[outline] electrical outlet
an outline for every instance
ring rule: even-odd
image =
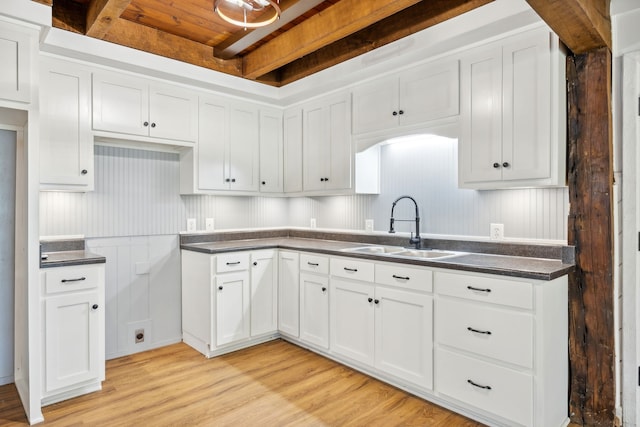
[[[136,329],[135,332],[135,342],[136,344],[144,342],[144,329]]]
[[[214,229],[214,218],[206,218],[205,221],[205,230],[208,231],[213,231]]]
[[[365,222],[365,231],[371,232],[374,231],[374,220],[372,219],[366,219]]]
[[[187,219],[187,231],[190,232],[195,232],[196,230],[196,219],[194,218],[191,218]]]
[[[504,238],[504,224],[497,224],[493,223],[491,224],[490,225],[490,240],[503,240]]]
[[[316,228],[317,226],[316,219],[314,218],[310,218],[310,228]]]

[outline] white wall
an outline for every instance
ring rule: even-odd
[[[3,200],[0,204],[0,385],[7,384],[13,382],[14,364],[14,306],[15,282],[14,278],[15,264],[15,207],[16,171],[16,131],[0,130],[0,200]]]
[[[612,95],[614,159],[614,176],[616,183],[614,187],[614,234],[615,238],[614,273],[614,291],[618,296],[614,309],[617,335],[616,344],[617,399],[616,403],[617,415],[621,417],[625,426],[634,426],[640,424],[640,394],[637,390],[636,371],[640,358],[638,347],[638,294],[636,289],[638,278],[635,265],[637,238],[636,232],[637,204],[635,189],[638,183],[625,180],[636,180],[634,153],[628,151],[624,155],[629,157],[623,160],[623,145],[627,144],[636,150],[637,142],[636,128],[633,121],[637,121],[637,100],[630,101],[631,111],[623,111],[623,99],[625,94],[629,94],[633,98],[632,90],[640,90],[637,76],[623,76],[623,55],[640,51],[640,5],[637,0],[612,0],[611,5],[613,46]],[[626,173],[623,164],[631,167]],[[622,119],[628,116],[628,122]]]

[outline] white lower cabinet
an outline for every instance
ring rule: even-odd
[[[105,268],[103,264],[47,268],[40,271],[42,293],[44,354],[42,359],[44,363],[42,405],[49,404],[100,389],[105,377],[105,318],[104,295]]]
[[[544,281],[385,262],[285,250],[280,250],[275,258],[274,251],[239,252],[215,255],[183,251],[183,340],[210,357],[280,336],[488,425],[505,426],[560,426],[568,424],[568,311],[567,276]],[[275,297],[268,278],[278,278],[277,308],[270,312]],[[278,316],[278,330],[270,324],[276,309]],[[265,331],[256,337],[254,331]]]
[[[329,260],[326,256],[313,255],[304,253],[300,257],[300,341],[325,350],[329,348],[329,283],[328,270]]]
[[[329,280],[327,276],[323,276],[305,273],[301,273],[300,278],[300,340],[309,344],[325,349],[329,348],[329,300],[328,296]]]
[[[208,357],[214,356],[269,340],[277,336],[276,322],[277,304],[277,285],[276,251],[253,251],[233,252],[215,255],[182,250],[182,317],[183,341]]]
[[[452,401],[492,424],[514,426],[559,426],[568,423],[568,341],[567,280],[566,276],[550,281],[540,281],[458,272],[435,272],[435,391],[440,398]]]
[[[299,334],[300,278],[300,270],[299,263],[300,255],[296,252],[280,250],[279,255],[278,306],[278,329],[281,333],[294,338],[298,338]]]
[[[331,296],[331,352],[355,362],[370,366],[384,374],[390,375],[424,389],[432,389],[432,352],[433,304],[431,295],[402,289],[407,281],[415,280],[426,275],[424,290],[431,291],[431,271],[384,264],[381,268],[395,270],[394,276],[403,278],[396,284],[397,288],[376,285],[372,282],[360,282],[342,278],[345,273],[355,269],[359,272],[365,270],[362,261],[355,261],[362,265],[355,267],[344,267],[340,259],[332,259]],[[373,269],[375,263],[365,263]]]
[[[251,285],[251,323],[250,332],[251,336],[258,336],[264,334],[277,332],[278,326],[278,259],[276,250],[264,250],[252,252],[251,257],[250,279]]]

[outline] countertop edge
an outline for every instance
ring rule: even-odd
[[[262,242],[258,239],[218,242],[180,244],[180,249],[213,255],[217,254],[252,250],[275,249],[281,249],[317,253],[336,256],[340,256],[384,262],[391,262],[409,265],[491,274],[509,277],[513,277],[545,281],[550,281],[570,273],[575,267],[571,264],[561,264],[550,272],[538,271],[529,271],[515,268],[511,269],[502,267],[460,263],[455,263],[455,257],[440,261],[397,258],[391,258],[387,256],[346,252],[340,249],[333,249],[316,247],[312,248],[299,246],[293,243],[287,244],[284,237],[277,239],[267,239]],[[339,246],[361,246],[362,244],[351,242],[332,242]],[[545,259],[544,262],[562,262],[559,260],[549,260]],[[522,260],[528,257],[513,257]],[[487,254],[487,257],[496,256]]]

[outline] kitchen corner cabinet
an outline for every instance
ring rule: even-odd
[[[459,115],[459,67],[458,60],[447,60],[418,66],[392,76],[359,85],[353,90],[353,134],[360,134],[422,124],[434,120]]]
[[[199,138],[197,159],[198,169],[198,188],[203,191],[229,190],[244,192],[259,192],[259,140],[260,136],[259,127],[259,111],[256,105],[248,102],[234,101],[219,97],[200,98],[199,119]]]
[[[93,74],[93,130],[148,137],[155,139],[179,141],[194,143],[197,139],[197,123],[198,97],[196,93],[184,88],[147,80],[142,78],[106,71],[100,71]]]
[[[461,60],[461,109],[460,113],[461,133],[459,144],[459,188],[490,189],[533,186],[537,187],[565,185],[566,141],[566,111],[565,66],[564,54],[557,36],[543,28],[522,33],[463,53]]]
[[[260,108],[259,139],[259,161],[260,193],[281,193],[284,191],[283,142],[283,116],[282,111]]]
[[[348,190],[352,188],[353,153],[351,137],[351,106],[349,93],[343,92],[338,94],[321,98],[303,106],[303,189],[305,193],[323,192],[339,190]]]
[[[40,142],[40,185],[41,190],[90,191],[94,190],[94,143],[91,131],[91,71],[79,64],[46,57],[41,57],[40,76],[41,81],[40,98],[41,135]]]
[[[100,389],[105,377],[105,296],[105,264],[47,268],[40,270],[42,305],[43,312],[42,321],[44,347],[43,362],[43,386],[42,403],[46,405]]]
[[[327,350],[329,346],[329,278],[328,273],[329,261],[327,257],[309,254],[301,254],[300,261],[300,341],[322,350]]]
[[[303,188],[303,137],[302,112],[301,108],[293,108],[285,110],[283,118],[283,132],[284,154],[283,166],[284,170],[284,193],[295,193],[302,192]]]
[[[300,281],[300,270],[299,265],[300,255],[296,252],[286,251],[280,250],[279,256],[278,305],[278,328],[281,334],[294,338],[299,338],[299,329]]]
[[[3,62],[0,68],[0,98],[6,100],[27,103],[31,102],[32,72],[32,55],[37,51],[38,33],[36,30],[0,20],[0,56]]]
[[[182,250],[182,317],[183,341],[206,356],[210,357],[253,345],[272,339],[277,336],[276,323],[277,304],[276,285],[273,280],[277,271],[275,260],[275,251],[236,252],[214,255]]]

